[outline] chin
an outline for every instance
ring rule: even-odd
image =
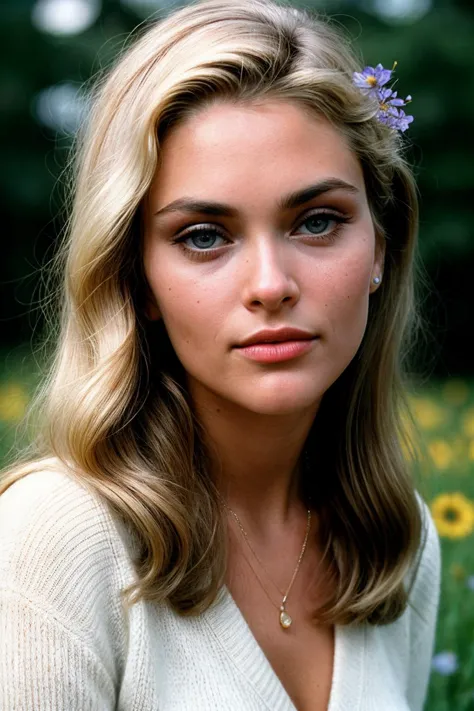
[[[241,392],[236,400],[236,404],[254,413],[264,415],[293,415],[315,409],[317,409],[324,393],[320,390],[315,388],[308,388],[307,385],[305,389],[275,388],[270,392],[266,389],[260,392],[258,387],[253,388],[252,392],[248,394],[248,398],[245,397],[246,392]]]

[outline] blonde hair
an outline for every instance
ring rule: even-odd
[[[172,127],[212,100],[240,102],[277,97],[326,117],[345,136],[362,167],[378,239],[385,241],[386,253],[382,284],[370,299],[368,326],[357,355],[325,395],[306,444],[307,463],[303,470],[302,497],[312,501],[320,518],[320,534],[333,585],[332,594],[314,614],[319,622],[387,624],[398,618],[407,606],[409,592],[404,583],[419,550],[422,528],[421,512],[410,468],[403,455],[405,387],[402,367],[416,323],[413,273],[418,216],[416,189],[398,133],[376,121],[374,104],[351,84],[352,72],[361,68],[346,36],[327,19],[268,0],[204,0],[184,7],[146,29],[106,75],[95,84],[88,119],[76,142],[72,211],[55,269],[63,278],[57,301],[62,312],[50,372],[33,404],[41,430],[27,454],[3,475],[0,493],[24,475],[43,468],[62,467],[102,498],[129,526],[140,544],[136,584],[124,591],[127,606],[141,599],[169,601],[179,614],[199,614],[210,605],[224,581],[227,552],[225,522],[209,471],[209,457],[202,430],[189,402],[180,365],[163,328],[143,318],[146,284],[141,261],[140,207],[159,164],[161,142]]]

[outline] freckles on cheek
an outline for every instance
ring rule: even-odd
[[[162,300],[162,315],[171,340],[176,350],[183,353],[184,349],[189,354],[191,347],[193,352],[205,350],[210,342],[214,341],[222,319],[222,310],[219,306],[219,300],[207,289],[203,289],[203,285],[187,281],[181,282],[174,279],[172,286],[165,289]]]
[[[341,279],[341,296],[345,296],[346,300],[353,301],[357,301],[365,298],[368,294],[369,290],[368,286],[369,282],[369,272],[358,270],[360,271],[346,272],[343,279]]]
[[[332,275],[340,286],[342,291],[345,291],[347,297],[356,299],[367,295],[370,288],[370,279],[373,266],[373,255],[372,250],[367,247],[363,248],[340,264],[338,271]]]
[[[327,304],[327,308],[331,313],[336,325],[338,323],[343,323],[347,326],[358,327],[366,321],[369,299],[369,289],[370,271],[364,268],[360,269],[360,264],[357,269],[352,269],[346,268],[336,276],[334,274],[334,282],[331,297],[325,300]]]

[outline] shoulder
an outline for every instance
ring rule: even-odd
[[[439,605],[441,582],[441,567],[442,563],[440,539],[429,506],[417,490],[416,495],[420,509],[422,521],[422,538],[414,572],[410,594],[410,605],[414,610],[417,617],[419,628],[435,625]]]
[[[416,577],[422,579],[424,583],[430,576],[430,570],[433,575],[439,575],[441,564],[441,548],[439,535],[430,510],[428,505],[418,491],[415,491],[420,510],[422,519],[422,532],[420,574]]]
[[[75,479],[61,469],[36,471],[21,478],[11,485],[0,497],[0,531],[3,539],[4,535],[17,535],[25,532],[28,527],[37,525],[46,526],[54,521],[55,517],[59,515],[62,520],[67,519],[71,509],[77,508],[91,512],[98,509],[91,494]]]
[[[85,624],[87,615],[92,615],[100,606],[105,615],[112,605],[117,605],[119,589],[130,583],[131,566],[119,528],[104,502],[65,471],[36,471],[15,482],[0,497],[0,591],[18,594],[33,604],[42,606],[53,614],[61,615],[65,620],[79,620]]]

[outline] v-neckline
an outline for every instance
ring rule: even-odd
[[[250,627],[226,585],[223,585],[214,603],[204,614],[204,618],[224,649],[227,655],[257,692],[265,706],[271,711],[297,711],[292,700],[256,639]],[[361,705],[366,641],[366,627],[362,625],[356,626],[335,626],[333,673],[329,702],[327,711],[346,711],[342,705],[342,699],[352,698],[351,711],[359,711]]]

